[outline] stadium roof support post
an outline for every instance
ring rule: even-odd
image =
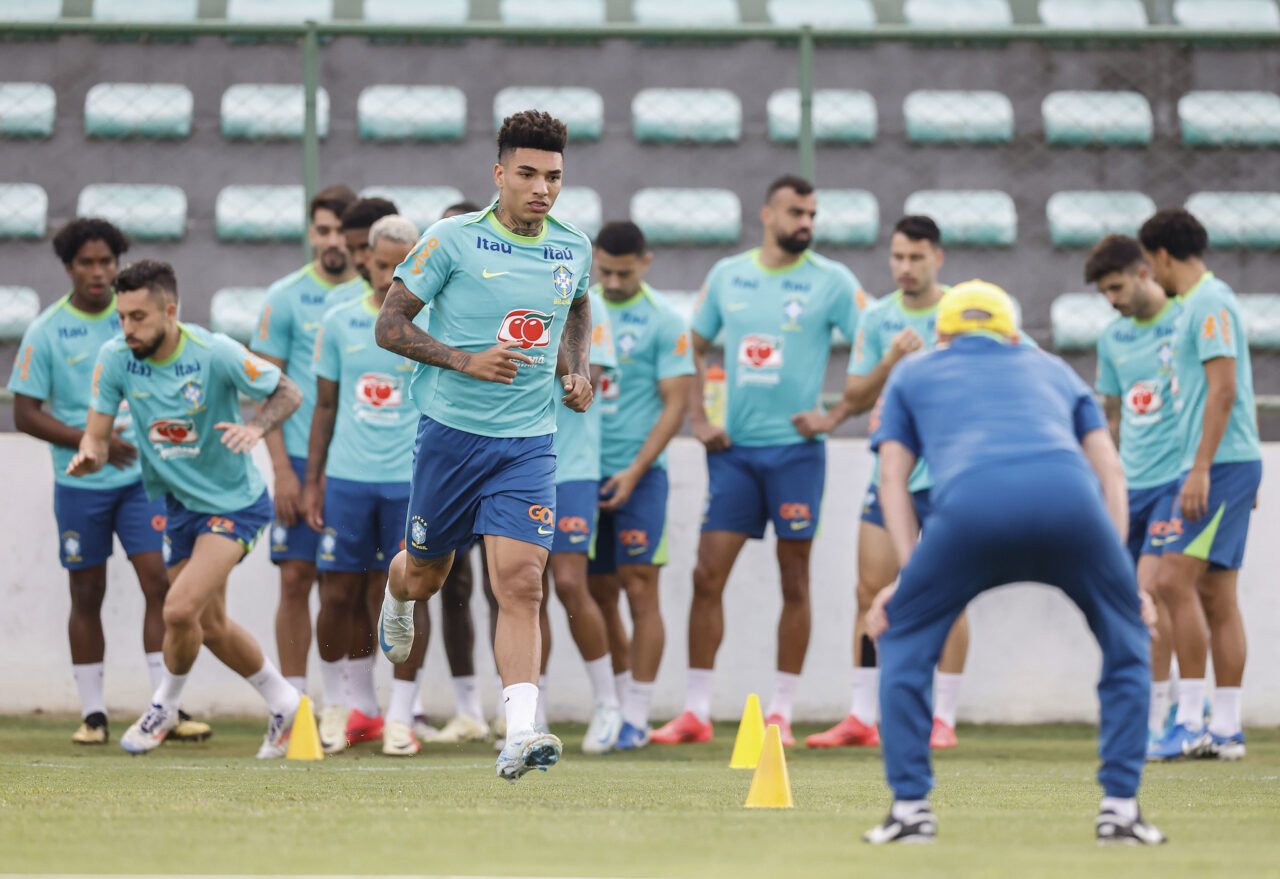
[[[305,202],[308,206],[318,188],[319,166],[319,140],[317,106],[317,96],[319,88],[319,60],[320,46],[317,22],[308,19],[303,44],[304,123],[303,136],[303,179]],[[310,262],[313,257],[308,236],[303,236],[304,260]]]
[[[801,177],[810,180],[814,180],[815,166],[815,142],[813,126],[814,58],[814,39],[812,26],[806,25],[801,30],[798,49],[798,77],[800,108],[800,115],[798,137],[798,170]]]

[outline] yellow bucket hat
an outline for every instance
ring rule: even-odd
[[[976,279],[953,286],[942,298],[938,307],[936,327],[938,333],[950,336],[977,331],[991,332],[1011,338],[1017,338],[1018,332],[1012,300],[1002,288],[988,282]]]

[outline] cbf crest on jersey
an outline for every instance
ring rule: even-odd
[[[574,274],[565,264],[559,264],[553,272],[553,284],[556,292],[555,305],[561,305],[571,304],[574,288]]]
[[[202,386],[198,380],[191,380],[184,384],[180,391],[181,396],[188,407],[187,414],[194,414],[199,412],[204,409],[204,404],[205,396]]]
[[[785,331],[795,331],[801,329],[800,320],[804,313],[807,297],[801,294],[794,293],[787,296],[784,302],[783,313],[786,321],[781,328]]]

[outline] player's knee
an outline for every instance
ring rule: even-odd
[[[77,572],[87,575],[79,577],[73,576],[70,581],[71,610],[73,614],[80,614],[99,615],[105,596],[105,577],[92,576],[95,572]]]
[[[200,621],[201,609],[198,603],[186,596],[170,594],[165,603],[163,613],[164,622],[167,629],[188,629],[194,626]]]
[[[695,567],[693,574],[694,600],[702,600],[719,601],[727,579],[726,573],[722,571],[716,566],[700,561]]]
[[[856,591],[856,598],[859,612],[864,613],[869,610],[876,596],[884,588],[865,579],[860,578],[857,584]]]
[[[590,600],[586,583],[574,577],[564,577],[555,579],[555,591],[558,598],[565,607],[567,612],[573,615],[577,613],[585,601]]]
[[[287,563],[281,566],[281,596],[282,602],[309,602],[311,588],[314,581],[314,572],[309,565]]]
[[[495,593],[500,607],[506,609],[519,607],[536,609],[541,606],[543,594],[542,573],[543,564],[537,558],[524,561],[508,563],[499,573],[499,582],[495,584]]]
[[[807,577],[797,577],[791,578],[783,577],[781,583],[781,591],[784,604],[789,605],[806,605],[809,601],[809,583]]]

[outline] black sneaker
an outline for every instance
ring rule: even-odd
[[[1102,810],[1096,818],[1096,838],[1100,845],[1120,844],[1127,845],[1157,845],[1167,843],[1167,838],[1154,826],[1145,822],[1140,815],[1133,819],[1126,819],[1109,810]]]
[[[936,816],[927,806],[902,819],[896,818],[891,811],[883,823],[866,832],[862,838],[864,842],[875,845],[894,843],[931,843],[936,840],[937,828]]]

